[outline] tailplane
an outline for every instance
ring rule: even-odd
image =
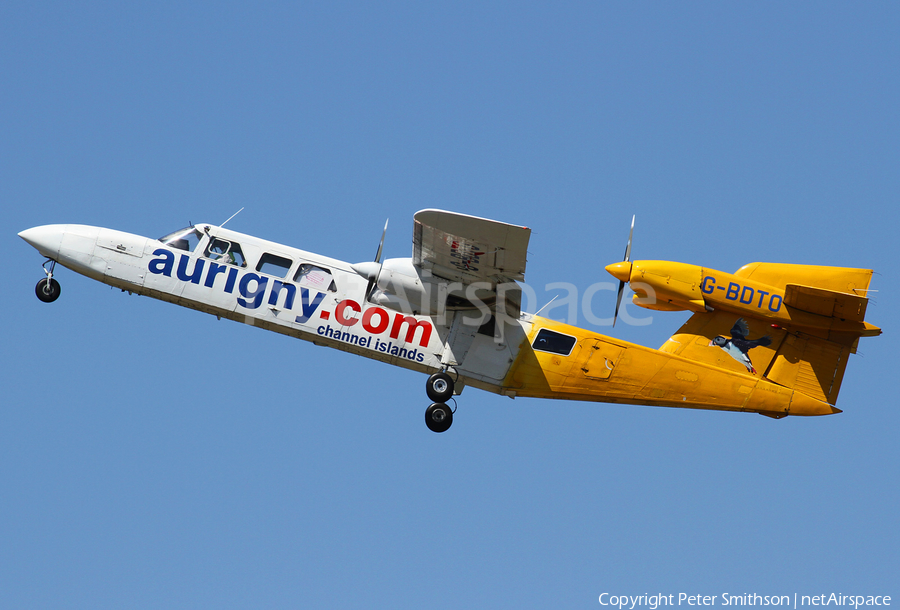
[[[882,330],[865,321],[872,270],[768,263],[752,263],[739,269],[733,277],[768,286],[783,299],[784,315],[777,320],[770,316],[756,316],[745,310],[742,315],[723,309],[696,313],[659,349],[663,351],[739,372],[746,372],[832,406],[836,403],[849,356],[856,352],[859,337],[880,335]]]

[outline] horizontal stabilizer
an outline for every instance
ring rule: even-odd
[[[857,295],[795,284],[787,284],[785,288],[784,304],[806,312],[856,322],[864,322],[868,299]]]

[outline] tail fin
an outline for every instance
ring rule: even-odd
[[[855,353],[855,346],[846,345],[822,339],[800,332],[786,334],[765,374],[770,381],[795,390],[818,400],[834,405],[836,402],[850,353]]]
[[[783,285],[785,291],[784,304],[789,307],[842,322],[827,332],[797,328],[786,334],[766,373],[769,380],[830,404],[836,403],[849,356],[856,351],[860,336],[878,336],[882,330],[864,321],[872,270],[831,267],[792,265],[779,267],[786,268],[778,279]],[[770,273],[775,265],[757,264],[753,275]]]
[[[770,345],[758,338],[748,353],[756,370],[770,381],[832,405],[836,403],[849,355],[855,353],[860,336],[878,336],[882,330],[864,321],[872,270],[830,267],[765,263],[752,263],[741,268],[735,275],[768,285],[784,291],[784,306],[797,311],[790,325],[772,325],[761,319],[751,319],[750,330],[756,337],[763,331],[772,338]],[[704,349],[717,336],[725,336],[736,316],[723,311],[694,314],[660,350],[721,366],[739,369],[722,351]],[[805,325],[804,320],[817,319],[816,325]]]

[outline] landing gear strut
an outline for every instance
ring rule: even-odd
[[[53,278],[53,273],[55,266],[55,260],[49,260],[42,265],[47,276],[39,281],[35,288],[35,292],[38,299],[47,303],[55,301],[60,296],[61,290],[59,282]],[[48,271],[47,267],[47,263],[51,263]]]
[[[454,379],[445,371],[432,374],[428,379],[426,386],[426,393],[433,402],[426,410],[425,415],[426,426],[434,432],[440,433],[446,431],[452,425],[453,411],[445,402],[451,400],[454,392]]]

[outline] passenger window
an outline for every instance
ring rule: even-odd
[[[264,253],[261,258],[257,266],[256,270],[263,273],[277,277],[284,278],[287,274],[292,264],[292,260],[269,253]]]
[[[576,342],[576,338],[546,329],[541,329],[533,342],[532,347],[536,350],[558,354],[566,356],[570,354]]]
[[[294,279],[298,284],[304,285],[324,291],[336,292],[336,286],[330,270],[314,265],[305,263],[300,265]]]
[[[204,255],[214,260],[242,267],[246,267],[246,262],[239,244],[213,237]]]
[[[201,232],[192,226],[187,228],[178,230],[163,237],[159,238],[160,242],[171,247],[191,252],[193,252],[199,244],[201,237]]]

